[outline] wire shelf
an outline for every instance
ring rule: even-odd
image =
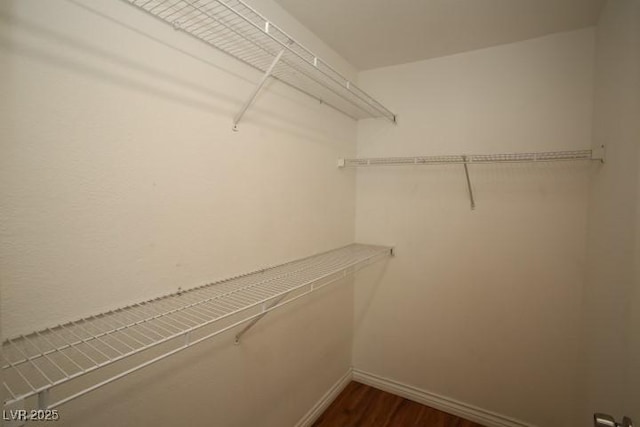
[[[595,160],[601,160],[603,159],[594,157],[592,150],[574,150],[572,151],[538,152],[526,153],[514,153],[483,155],[458,155],[436,156],[394,157],[339,159],[339,167],[355,167],[388,166],[453,164],[512,163],[537,162],[570,161]]]
[[[188,34],[235,57],[245,63],[263,72],[267,72],[269,66],[281,51],[285,51],[270,74],[279,80],[338,110],[355,119],[375,117],[384,117],[395,123],[395,115],[381,104],[356,86],[326,63],[256,11],[240,0],[123,0],[172,25],[176,29]]]
[[[468,164],[516,163],[539,162],[574,161],[592,161],[596,160],[605,163],[605,148],[603,144],[599,150],[599,156],[594,155],[594,150],[580,150],[524,153],[509,153],[482,155],[455,155],[433,156],[395,157],[363,158],[338,159],[338,167],[347,168],[386,166],[417,166],[459,164],[463,165],[471,209],[475,210],[476,204]]]
[[[39,409],[52,409],[209,338],[249,322],[249,327],[267,313],[288,304],[391,254],[392,248],[379,246],[354,244],[338,249],[221,281],[190,290],[158,298],[6,340],[2,346],[4,385],[9,397],[5,406],[37,396]],[[49,392],[53,390],[58,400],[51,404]],[[94,372],[105,372],[102,376],[93,377]],[[81,378],[78,385],[74,388],[74,380]]]

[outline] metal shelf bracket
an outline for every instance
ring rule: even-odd
[[[468,190],[470,200],[470,204],[471,210],[475,210],[475,203],[473,191],[470,179],[470,177],[468,169],[468,164],[470,161],[465,154],[461,157],[463,158],[463,163],[466,179]]]
[[[45,410],[49,408],[49,389],[41,391],[38,394],[38,408],[41,410]]]
[[[248,99],[246,100],[241,109],[236,115],[233,120],[233,131],[238,131],[238,124],[242,118],[246,111],[253,102],[271,74],[272,74],[273,70],[277,64],[280,60],[285,51],[283,48],[277,55],[253,91]]]
[[[242,336],[246,333],[265,316],[272,310],[280,303],[285,299],[288,294],[284,294],[272,302],[268,305],[263,305],[263,312],[246,325],[235,337],[235,344],[239,346]]]

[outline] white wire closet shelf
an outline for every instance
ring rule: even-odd
[[[356,86],[329,65],[241,0],[123,0],[170,24],[176,29],[188,34],[235,57],[241,61],[265,73],[265,79],[270,75],[355,119],[383,117],[395,123],[395,115],[381,104]],[[235,125],[257,93],[255,92],[234,121]],[[264,78],[257,89],[264,83]]]
[[[478,164],[489,163],[514,163],[537,162],[571,161],[592,160],[603,161],[603,157],[595,156],[593,150],[589,149],[585,150],[559,151],[519,153],[485,154],[430,156],[394,157],[360,158],[355,158],[339,159],[338,164],[339,167],[358,167],[381,166],[404,166],[450,164],[469,164],[474,163]]]
[[[475,164],[516,163],[541,162],[576,161],[598,161],[605,163],[605,148],[602,144],[597,155],[592,149],[581,150],[514,153],[457,155],[429,156],[397,157],[355,158],[338,159],[338,167],[343,168],[373,167],[380,166],[421,166],[455,164],[463,164],[471,210],[475,209],[476,205],[468,165]]]
[[[311,293],[392,254],[392,247],[353,244],[344,247],[284,264],[231,278],[190,290],[158,298],[6,340],[2,346],[4,380],[3,385],[7,393],[6,406],[30,399],[30,405],[42,409],[53,409],[125,376],[221,333],[246,326],[236,334],[236,341],[264,315]]]

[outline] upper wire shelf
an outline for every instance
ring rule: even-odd
[[[389,110],[343,76],[332,67],[252,8],[240,0],[124,0],[170,24],[176,29],[188,34],[235,57],[245,63],[293,87],[355,119],[383,117],[395,123],[395,115]],[[271,70],[270,65],[275,63]]]
[[[52,409],[207,339],[240,326],[247,325],[236,336],[236,343],[244,333],[266,314],[307,295],[393,253],[390,247],[354,244],[284,264],[231,278],[190,290],[169,295],[5,340],[2,345],[3,385],[7,393],[6,406],[37,396],[37,406],[41,409]]]

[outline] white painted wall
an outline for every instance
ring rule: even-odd
[[[588,173],[593,166],[564,163],[544,165],[486,165],[469,167],[478,208],[471,212],[462,166],[359,169],[357,173],[356,237],[357,241],[396,243],[398,256],[388,264],[358,275],[357,282],[353,367],[543,427],[565,427],[571,425],[579,351],[581,300],[585,269]],[[591,141],[593,84],[594,30],[587,29],[462,54],[364,72],[358,77],[361,85],[399,114],[399,124],[393,128],[379,122],[360,122],[358,129],[358,156],[386,156],[516,152],[589,148]]]
[[[351,119],[277,82],[271,82],[243,119],[238,133],[231,132],[231,120],[261,75],[122,2],[110,0],[54,1],[2,1],[0,12],[0,118],[0,274],[3,335],[8,337],[189,287],[347,244],[354,240],[355,178],[336,169],[336,158],[355,154],[356,125]],[[281,426],[294,424],[350,366],[353,300],[353,288],[343,286],[262,322],[240,347],[232,346],[229,336],[208,343],[62,408],[62,426],[160,425]],[[292,23],[272,1],[254,2],[262,12]],[[293,30],[324,53],[330,50],[299,25]]]
[[[587,275],[584,304],[584,349],[585,371],[581,387],[583,403],[579,420],[585,424],[595,411],[609,413],[619,419],[625,414],[631,416],[637,425],[640,420],[640,319],[637,314],[640,301],[639,271],[640,263],[640,207],[640,173],[640,159],[638,151],[640,140],[640,3],[636,0],[607,1],[599,21],[596,33],[596,54],[595,103],[593,129],[594,143],[607,145],[607,165],[590,179]]]
[[[595,34],[597,52],[594,107],[594,30],[588,29],[468,53],[360,73],[360,83],[399,114],[399,126],[376,120],[355,122],[280,84],[272,82],[245,117],[239,133],[231,133],[231,119],[260,75],[120,2],[104,0],[21,1],[0,2],[0,152],[0,322],[7,337],[271,264],[357,241],[397,245],[398,258],[359,274],[355,298],[348,281],[266,319],[238,348],[224,335],[63,407],[61,426],[164,425],[284,426],[294,424],[350,366],[541,426],[584,426],[595,409],[640,419],[636,390],[640,387],[639,315],[638,266],[638,188],[638,40],[638,0],[609,0]],[[583,148],[593,140],[593,144],[607,143],[609,160],[605,167],[567,164],[471,167],[478,208],[470,212],[462,167],[338,171],[334,159],[356,155],[365,156],[476,153]],[[356,70],[270,0],[250,3],[352,78]]]

